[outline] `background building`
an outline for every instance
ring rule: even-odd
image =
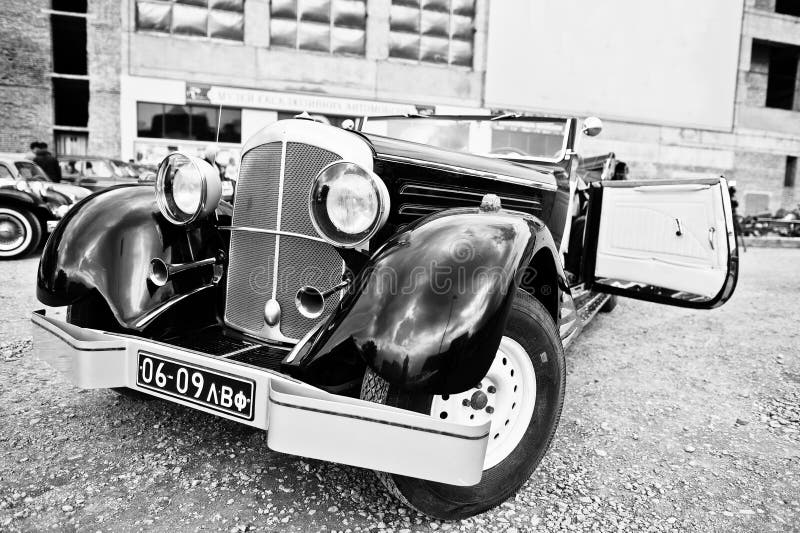
[[[559,2],[555,0],[198,0],[27,0],[3,0],[0,21],[8,30],[0,46],[0,151],[21,151],[34,139],[50,140],[60,154],[87,153],[154,161],[172,149],[199,150],[216,140],[233,154],[244,139],[270,122],[305,110],[335,122],[356,115],[405,112],[420,106],[445,111],[505,108],[558,114],[599,115],[607,127],[599,138],[585,140],[584,153],[612,151],[631,165],[633,176],[675,178],[722,174],[735,179],[741,192],[768,192],[771,208],[794,206],[800,147],[800,4],[795,0],[656,0],[649,2],[627,0]],[[746,208],[758,209],[754,197]]]

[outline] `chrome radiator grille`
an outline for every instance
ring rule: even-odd
[[[231,233],[225,319],[229,325],[259,336],[276,337],[264,323],[264,307],[269,298],[276,298],[282,309],[280,331],[285,338],[299,340],[318,320],[307,319],[298,312],[294,303],[295,294],[300,287],[307,284],[324,289],[340,281],[343,269],[342,259],[332,246],[319,240],[309,218],[307,200],[311,182],[322,167],[341,158],[335,153],[307,144],[288,142],[284,145],[280,142],[271,142],[247,151],[242,160],[234,205],[233,224],[235,228]],[[259,232],[254,230],[275,230],[314,237],[310,239],[290,235]],[[326,302],[326,314],[336,306],[335,299]]]

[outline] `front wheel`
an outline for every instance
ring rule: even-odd
[[[451,485],[380,472],[375,473],[389,491],[407,505],[435,518],[450,520],[469,517],[499,505],[519,490],[536,468],[547,450],[554,435],[563,406],[566,372],[563,350],[555,323],[543,305],[521,289],[516,295],[500,346],[488,372],[475,387],[463,393],[439,396],[406,393],[388,384],[371,370],[367,370],[362,387],[362,399],[428,414],[433,417],[463,424],[479,424],[490,421],[490,432],[481,480],[477,485],[465,487]]]
[[[10,206],[0,206],[0,259],[12,259],[24,257],[36,249],[42,239],[42,227],[37,217],[27,209]]]

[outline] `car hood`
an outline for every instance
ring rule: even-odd
[[[71,199],[72,199],[73,203],[81,200],[91,194],[91,191],[85,188],[73,185],[60,183],[52,183],[48,185],[48,189],[53,190],[66,196]]]
[[[398,160],[410,162],[423,165],[430,164],[448,167],[467,169],[490,176],[501,176],[543,184],[552,187],[556,184],[554,175],[557,165],[517,163],[499,158],[493,158],[448,150],[404,140],[387,137],[369,133],[357,132],[371,144],[377,159]]]

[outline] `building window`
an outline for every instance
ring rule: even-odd
[[[800,47],[796,47],[788,46],[774,46],[770,49],[768,78],[767,83],[766,106],[769,107],[793,110],[798,82],[798,62],[800,62]]]
[[[366,0],[271,0],[270,42],[272,46],[325,52],[337,54],[365,55]]]
[[[777,13],[795,16],[800,18],[800,2],[797,0],[776,0],[775,5],[775,12]]]
[[[136,26],[138,30],[243,41],[244,32],[244,0],[136,0]]]
[[[794,156],[787,156],[786,161],[785,176],[784,183],[784,187],[793,188],[795,187],[798,170],[798,158]]]
[[[176,105],[140,102],[137,105],[137,136],[143,138],[163,138],[215,142],[217,138],[217,127],[219,122],[219,142],[234,143],[241,143],[241,109],[222,108],[220,113],[220,108],[216,106],[198,105]]]
[[[471,66],[473,58],[474,24],[474,0],[392,0],[390,19],[390,33],[389,56],[419,61],[454,65]]]

